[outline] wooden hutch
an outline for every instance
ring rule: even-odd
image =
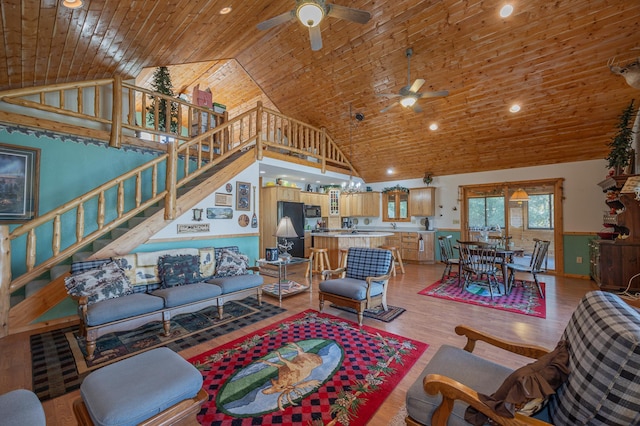
[[[591,276],[602,290],[618,291],[626,289],[630,279],[636,274],[640,273],[640,202],[635,199],[636,195],[633,190],[621,192],[628,179],[638,180],[640,175],[621,175],[608,178],[598,184],[606,194],[605,202],[609,209],[603,216],[603,225],[625,237],[612,239],[593,239],[590,245],[590,260]],[[632,282],[629,288],[630,292],[640,292],[640,277],[636,277]]]

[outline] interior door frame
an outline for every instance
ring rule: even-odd
[[[512,192],[522,187],[524,188],[534,186],[548,186],[553,187],[554,201],[554,243],[555,269],[550,272],[560,275],[564,275],[563,212],[562,206],[564,198],[563,191],[563,186],[564,178],[551,178],[547,179],[502,182],[468,185],[463,185],[459,186],[459,196],[461,207],[461,236],[464,240],[470,238],[468,231],[468,199],[471,192],[481,191],[485,192],[498,190],[505,195],[505,227],[509,230],[509,205],[508,198]]]

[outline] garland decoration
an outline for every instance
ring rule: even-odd
[[[409,193],[409,188],[403,187],[399,185],[397,185],[393,187],[387,187],[382,190],[382,193],[395,192],[395,191],[400,192]]]

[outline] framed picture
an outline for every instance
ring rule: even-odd
[[[236,182],[236,210],[240,210],[249,211],[251,208],[251,196],[250,198],[251,183],[243,182]]]
[[[215,206],[232,207],[232,196],[231,194],[221,193],[215,193],[215,203],[214,201]]]
[[[25,222],[36,217],[37,213],[39,174],[39,149],[0,144],[0,222],[8,223]]]

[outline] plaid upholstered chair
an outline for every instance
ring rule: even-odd
[[[406,425],[468,425],[464,418],[469,406],[473,407],[470,412],[480,413],[501,425],[596,425],[619,426],[640,425],[640,311],[630,306],[614,294],[594,290],[583,297],[565,329],[558,347],[552,352],[537,346],[519,344],[484,334],[465,326],[456,327],[456,334],[467,336],[467,343],[464,350],[444,344],[436,353],[407,393],[406,402],[408,414]],[[561,348],[564,352],[562,358],[568,369],[562,374],[542,410],[529,417],[519,412],[520,406],[511,402],[513,416],[499,415],[501,406],[494,403],[502,388],[516,377],[520,389],[533,382],[539,382],[541,370],[532,367],[554,353],[558,353]],[[472,354],[476,341],[481,341],[515,353],[537,359],[535,363],[515,371]],[[558,367],[550,362],[545,365]]]
[[[337,305],[353,308],[358,312],[358,324],[362,325],[364,310],[382,305],[385,311],[387,310],[386,296],[388,283],[393,262],[393,257],[391,251],[382,249],[368,248],[349,248],[347,255],[347,261],[346,268],[322,271],[323,279],[320,284],[319,295],[320,312],[323,310],[325,300],[332,302]]]

